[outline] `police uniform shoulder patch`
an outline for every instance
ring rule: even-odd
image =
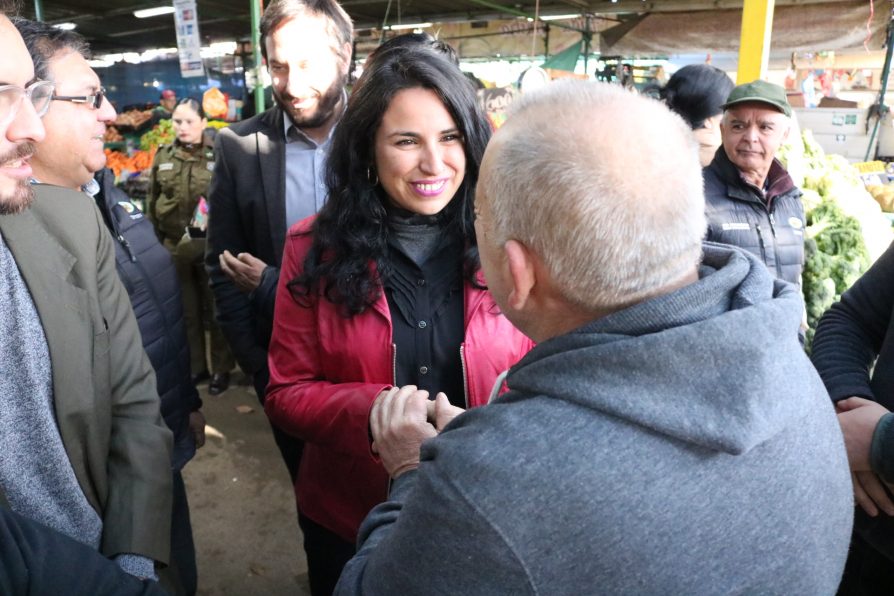
[[[134,212],[136,208],[131,202],[127,201],[119,201],[118,204],[121,207],[129,214]]]

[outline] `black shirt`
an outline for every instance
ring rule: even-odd
[[[424,216],[389,208],[389,259],[392,269],[384,284],[386,298],[391,316],[395,349],[395,382],[398,387],[411,384],[428,391],[432,400],[438,392],[444,392],[452,404],[467,408],[461,347],[464,340],[464,303],[462,273],[463,238],[446,234],[443,215]]]

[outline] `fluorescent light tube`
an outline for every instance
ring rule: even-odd
[[[430,22],[426,22],[424,23],[402,24],[388,26],[387,28],[393,31],[404,30],[421,29],[431,27],[434,25]]]
[[[171,14],[175,12],[174,6],[163,6],[154,8],[133,11],[133,15],[137,18],[148,18],[167,14]]]

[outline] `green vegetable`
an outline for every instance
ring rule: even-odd
[[[805,231],[805,264],[802,276],[802,289],[805,301],[808,328],[807,345],[809,350],[815,328],[821,316],[859,277],[870,266],[870,256],[864,236],[871,225],[849,214],[855,211],[854,206],[864,199],[866,191],[852,166],[842,157],[835,155],[825,155],[808,130],[802,133],[804,161],[798,164],[804,170],[803,194],[802,199],[807,220]],[[866,218],[874,217],[867,213]]]
[[[161,145],[173,143],[175,136],[173,129],[173,125],[171,119],[163,119],[153,129],[143,135],[140,139],[140,148],[145,151],[150,151],[153,147],[157,147]]]

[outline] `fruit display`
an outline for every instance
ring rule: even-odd
[[[878,203],[883,212],[894,213],[894,185],[884,184],[871,184],[866,187],[867,190]]]
[[[818,320],[822,315],[888,247],[894,239],[894,234],[879,205],[865,188],[856,169],[841,156],[825,154],[814,139],[811,131],[805,130],[779,153],[795,184],[801,188],[806,217],[805,240],[805,264],[802,279],[802,287],[807,311],[808,333],[808,347]]]
[[[148,151],[138,150],[129,156],[126,154],[118,151],[107,149],[104,150],[107,157],[107,166],[115,172],[116,179],[120,179],[123,174],[132,174],[142,172],[151,168],[156,151],[154,148]]]
[[[145,110],[134,109],[118,114],[115,122],[115,126],[120,127],[129,127],[134,129],[138,129],[152,117],[152,109]]]
[[[175,136],[173,129],[173,122],[169,119],[163,119],[153,129],[141,136],[140,141],[140,149],[144,151],[149,151],[157,148],[161,145],[173,143]]]
[[[229,126],[228,122],[221,120],[209,120],[206,128],[213,128],[218,130]]]
[[[123,142],[124,138],[115,126],[108,126],[103,136],[103,143],[118,142]]]

